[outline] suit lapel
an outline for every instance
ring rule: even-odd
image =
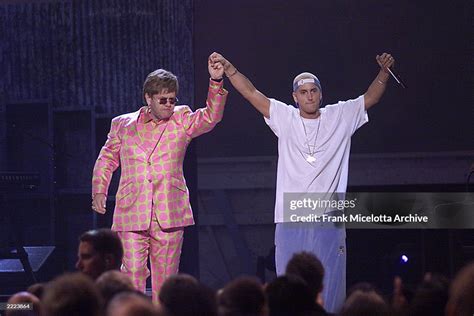
[[[134,116],[130,125],[130,134],[133,140],[137,145],[137,146],[145,152],[146,152],[146,147],[144,143],[143,144],[143,139],[140,135],[141,133],[139,132],[138,123],[138,119],[142,109],[140,109],[140,110],[132,114],[134,115]]]

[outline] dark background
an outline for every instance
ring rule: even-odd
[[[396,70],[410,88],[403,90],[391,79],[382,101],[369,112],[370,122],[353,137],[352,152],[371,154],[390,153],[397,157],[410,152],[424,153],[465,152],[474,150],[472,1],[297,1],[275,1],[131,0],[53,0],[49,1],[11,0],[0,2],[0,171],[33,172],[40,174],[41,182],[36,192],[2,192],[1,218],[14,213],[21,227],[14,227],[27,246],[55,246],[56,264],[53,273],[74,269],[78,236],[88,228],[110,226],[111,212],[105,217],[95,217],[90,210],[90,182],[92,167],[115,115],[137,110],[141,103],[141,87],[146,74],[159,67],[171,70],[180,78],[179,100],[196,108],[204,106],[208,84],[207,57],[214,51],[222,53],[266,95],[291,103],[291,83],[295,75],[304,71],[314,72],[321,80],[325,105],[352,98],[364,93],[379,70],[374,57],[383,52],[390,52],[397,60]],[[195,214],[198,219],[197,160],[207,158],[237,158],[247,156],[276,156],[278,142],[259,114],[225,81],[230,93],[223,121],[211,132],[194,141],[187,154],[186,175]],[[392,232],[352,231],[347,244],[353,249],[350,268],[367,271],[351,278],[366,280],[380,276],[379,270],[359,268],[370,264],[385,267],[383,263],[396,261],[398,248],[409,249],[416,245],[413,257],[419,257],[417,273],[441,256],[443,261],[436,269],[451,275],[457,266],[448,257],[456,251],[456,231],[405,232],[403,236]],[[197,275],[199,270],[197,232],[195,227],[188,229],[183,259],[184,271]],[[461,174],[454,187],[438,186],[427,190],[463,190]],[[117,174],[109,192],[116,192]],[[114,199],[112,195],[107,208],[113,210]],[[406,186],[379,190],[407,190]],[[409,189],[422,191],[424,183]],[[373,240],[373,247],[366,247],[366,239]],[[4,237],[6,225],[2,221],[0,228]],[[434,251],[427,241],[440,245]]]
[[[246,0],[221,3],[217,6],[210,1],[197,0],[194,5],[195,19],[194,40],[195,86],[196,102],[204,100],[207,82],[201,79],[204,75],[206,58],[213,50],[222,53],[266,95],[290,104],[293,78],[302,71],[310,71],[318,76],[322,84],[324,105],[356,97],[364,93],[379,70],[374,56],[389,51],[396,59],[396,69],[408,86],[407,90],[401,89],[392,78],[381,102],[369,111],[370,124],[359,130],[353,139],[352,153],[434,152],[439,151],[470,150],[474,148],[473,66],[472,1],[345,1],[254,1]],[[199,139],[198,150],[199,156],[240,156],[276,154],[276,140],[259,113],[230,87],[231,93],[223,122],[214,132]]]

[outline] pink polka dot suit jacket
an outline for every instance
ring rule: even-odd
[[[194,221],[187,188],[183,173],[183,162],[187,147],[193,138],[212,130],[217,123],[222,119],[228,91],[222,88],[223,82],[215,82],[210,79],[208,94],[205,107],[192,112],[188,106],[175,106],[173,115],[167,120],[156,122],[144,122],[147,115],[146,106],[135,112],[122,115],[113,119],[106,143],[101,150],[93,170],[92,189],[93,194],[102,193],[107,194],[112,174],[121,165],[121,174],[119,186],[116,196],[116,201],[112,229],[116,231],[137,231],[148,230],[153,216],[158,221],[162,229],[168,229],[193,225]]]

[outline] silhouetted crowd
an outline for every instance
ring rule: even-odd
[[[131,280],[118,269],[124,252],[117,234],[108,229],[99,229],[86,232],[79,239],[78,260],[76,266],[79,272],[64,274],[47,283],[40,283],[30,286],[26,291],[17,293],[10,297],[8,303],[13,304],[29,303],[33,310],[7,310],[5,315],[82,316],[149,316],[153,315],[162,316],[305,316],[333,315],[324,310],[321,294],[323,289],[324,269],[319,259],[312,254],[303,252],[294,255],[287,266],[285,275],[278,277],[267,284],[262,284],[257,278],[248,276],[238,277],[217,291],[212,290],[190,275],[180,274],[169,277],[160,290],[158,305],[152,303],[149,297],[136,290]],[[461,269],[452,281],[445,277],[427,273],[416,289],[411,292],[404,288],[401,278],[395,278],[393,294],[389,297],[384,297],[373,284],[359,283],[349,289],[344,305],[336,315],[347,316],[396,315],[425,315],[470,316],[474,315],[474,261]]]

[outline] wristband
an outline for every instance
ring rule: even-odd
[[[235,68],[235,70],[231,75],[227,75],[226,73],[227,78],[229,78],[233,76],[238,72],[237,68]]]

